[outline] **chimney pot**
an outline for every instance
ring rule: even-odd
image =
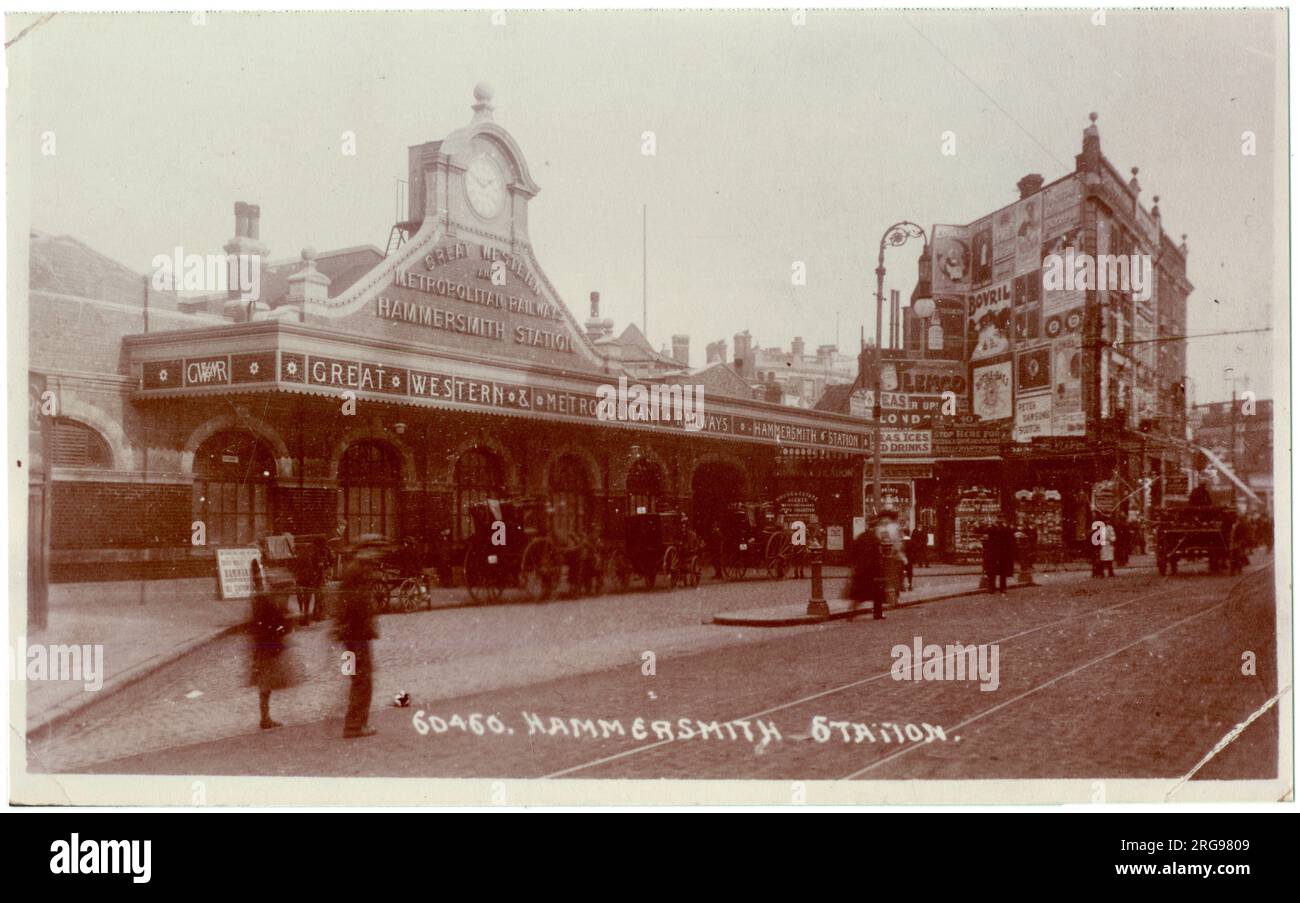
[[[591,316],[593,319],[599,317],[599,312],[600,294],[597,290],[590,293]]]
[[[676,334],[672,336],[671,340],[672,344],[672,358],[683,366],[689,366],[689,347],[690,339],[689,335]]]
[[[1038,192],[1042,187],[1044,179],[1042,175],[1034,173],[1024,176],[1017,184],[1021,199],[1026,198]]]

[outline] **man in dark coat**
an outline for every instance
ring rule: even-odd
[[[989,529],[984,544],[984,567],[988,584],[988,592],[1006,593],[1007,578],[1014,574],[1016,555],[1015,533],[1005,520],[1001,520]]]
[[[378,548],[362,545],[345,568],[340,590],[340,598],[335,630],[336,639],[342,643],[345,651],[353,656],[349,701],[344,724],[344,738],[353,738],[373,735],[376,731],[368,722],[372,693],[373,667],[371,640],[378,637],[371,610],[371,601],[376,585],[376,572],[381,552]]]
[[[884,619],[883,608],[885,597],[881,549],[874,530],[869,528],[855,539],[852,546],[852,573],[847,594],[852,603],[850,618],[856,617],[857,610],[862,603],[869,600],[873,603],[873,619]]]

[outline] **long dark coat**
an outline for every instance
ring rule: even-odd
[[[995,525],[989,529],[984,548],[984,568],[986,573],[995,576],[1013,576],[1015,571],[1016,557],[1016,544],[1014,531],[1008,526]]]
[[[854,602],[860,603],[884,598],[884,570],[882,566],[880,545],[873,531],[869,529],[853,540],[851,561],[853,569],[846,596]]]
[[[255,568],[255,589],[251,603],[251,621],[249,629],[250,651],[250,667],[249,684],[263,691],[286,689],[300,682],[287,651],[289,647],[287,636],[290,629],[289,621],[281,604],[277,603],[277,596],[257,587],[258,580]]]

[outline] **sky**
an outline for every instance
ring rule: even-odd
[[[874,272],[881,233],[893,222],[967,223],[1015,200],[1018,179],[1037,172],[1050,181],[1073,170],[1090,111],[1097,112],[1103,152],[1123,174],[1139,165],[1143,202],[1158,194],[1166,232],[1189,245],[1190,334],[1274,327],[1274,333],[1192,339],[1188,359],[1197,402],[1228,397],[1225,369],[1262,398],[1284,383],[1269,372],[1287,338],[1285,129],[1283,15],[1265,12],[1107,13],[1103,25],[1089,12],[809,12],[801,25],[787,12],[505,13],[479,13],[208,14],[201,26],[188,14],[59,15],[22,38],[23,50],[10,53],[9,91],[29,92],[30,121],[10,124],[10,141],[29,140],[31,172],[8,171],[30,185],[32,228],[72,236],[141,273],[179,244],[188,253],[217,253],[234,232],[233,202],[257,202],[271,259],[362,244],[384,246],[395,218],[395,179],[406,177],[407,146],[439,138],[469,122],[474,83],[493,85],[496,121],[515,136],[542,191],[530,204],[530,231],[539,264],[578,320],[587,318],[589,291],[601,291],[603,316],[640,323],[642,310],[642,206],[646,207],[648,334],[656,348],[687,332],[695,366],[712,340],[748,329],[760,346],[837,343],[851,353],[874,328]],[[887,287],[911,294],[919,244],[887,252]],[[790,284],[795,262],[806,265],[806,285]],[[1244,131],[1254,132],[1257,154],[1242,154]],[[341,152],[345,131],[356,134],[356,155]],[[945,132],[956,134],[956,155],[941,153]],[[38,152],[47,131],[56,139],[55,155]],[[31,20],[7,18],[7,40]],[[655,155],[642,153],[646,131],[654,132]]]

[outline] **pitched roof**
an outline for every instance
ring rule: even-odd
[[[317,254],[315,261],[317,270],[331,279],[328,291],[330,297],[337,296],[373,269],[385,256],[375,245],[359,245]],[[260,298],[271,305],[288,294],[288,278],[300,270],[304,261],[300,256],[264,263],[260,276]],[[227,297],[224,293],[209,293],[184,299],[187,307],[193,309],[195,305],[219,312]]]
[[[66,235],[56,236],[34,230],[30,234],[29,291],[40,291],[138,306],[142,307],[147,277],[98,252],[76,239]],[[150,288],[149,292],[150,305],[175,310],[176,293]]]
[[[841,413],[846,414],[850,413],[850,397],[857,387],[855,383],[835,384],[827,386],[821,396],[814,405],[815,410],[833,413]]]

